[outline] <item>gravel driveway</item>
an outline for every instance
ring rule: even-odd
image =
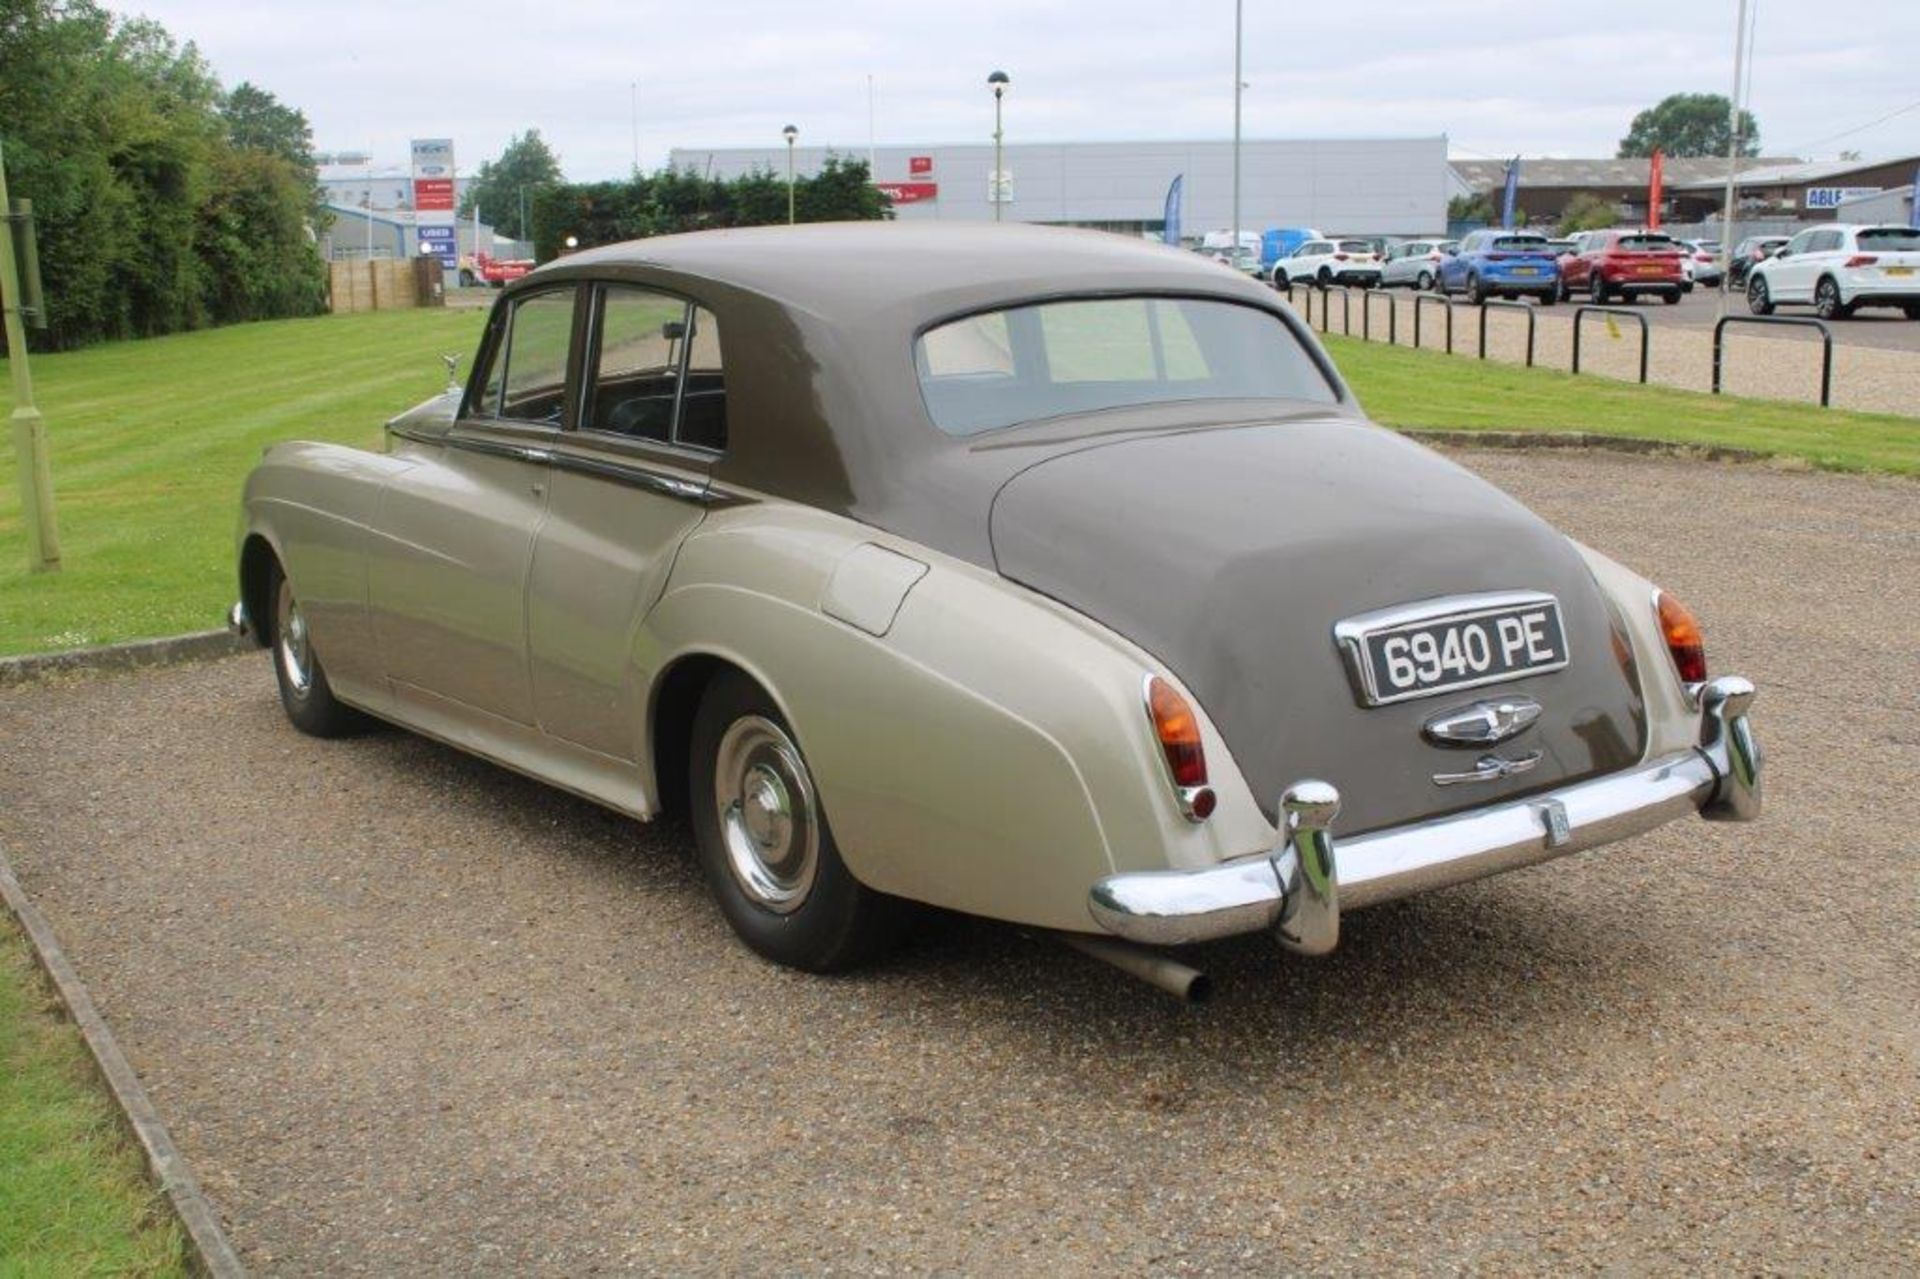
[[[1920,1243],[1920,492],[1914,483],[1604,455],[1469,453],[1460,456],[1580,537],[1658,576],[1703,614],[1716,666],[1753,675],[1770,770],[1767,819],[1744,827],[1688,822],[1614,849],[1348,917],[1339,953],[1313,963],[1251,938],[1201,952],[1221,988],[1213,1005],[1191,1011],[1077,954],[1001,926],[941,917],[889,967],[831,981],[769,969],[733,942],[699,886],[681,827],[645,828],[397,731],[329,745],[299,737],[282,722],[264,657],[0,696],[0,839],[67,944],[250,1264],[264,1273],[590,1273],[602,1271],[1314,1271],[1911,1272]]]

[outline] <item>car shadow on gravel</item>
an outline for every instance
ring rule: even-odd
[[[1194,1009],[1035,930],[927,909],[905,947],[875,967],[851,973],[771,983],[784,997],[818,1005],[822,1014],[853,997],[876,1018],[907,1017],[929,1037],[992,1035],[1044,1058],[1092,1044],[1109,1060],[1137,1059],[1144,1076],[1183,1065],[1193,1078],[1237,1079],[1255,1061],[1328,1062],[1347,1054],[1482,1052],[1490,1040],[1550,1039],[1563,1045],[1594,1026],[1596,1006],[1617,1033],[1648,994],[1647,973],[1684,981],[1685,959],[1663,953],[1657,931],[1636,929],[1636,914],[1603,895],[1565,888],[1560,879],[1577,860],[1371,908],[1343,919],[1340,949],[1321,960],[1290,955],[1261,935],[1190,948],[1180,956],[1213,977],[1212,1002]],[[445,746],[400,731],[376,732],[345,748],[382,755],[378,767],[473,808],[468,815],[571,866],[594,865],[614,891],[633,891],[636,911],[662,911],[703,933],[669,955],[634,953],[635,967],[714,963],[753,971],[757,961],[741,953],[708,897],[692,855],[691,829],[679,816],[643,824]],[[855,1049],[822,1042],[823,1053]]]

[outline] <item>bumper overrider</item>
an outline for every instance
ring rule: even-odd
[[[1337,790],[1324,782],[1303,779],[1281,796],[1282,838],[1271,852],[1202,869],[1121,873],[1099,881],[1089,895],[1093,919],[1109,933],[1145,944],[1174,945],[1269,929],[1285,947],[1305,954],[1324,954],[1336,946],[1341,908],[1361,907],[1545,861],[1642,833],[1694,810],[1708,820],[1753,820],[1760,811],[1762,755],[1746,714],[1756,691],[1747,679],[1727,675],[1700,688],[1700,744],[1618,773],[1476,810],[1336,841],[1330,829],[1340,804]]]

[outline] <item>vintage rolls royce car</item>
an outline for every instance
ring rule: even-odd
[[[1742,820],[1759,809],[1761,760],[1748,724],[1749,682],[1708,675],[1699,626],[1674,597],[1563,535],[1469,471],[1366,419],[1316,339],[1273,292],[1190,255],[1094,231],[872,224],[729,230],[617,245],[565,257],[508,286],[495,305],[466,383],[390,421],[385,452],[293,442],[271,448],[246,483],[234,623],[270,650],[286,712],[301,731],[333,736],[371,714],[642,818],[684,808],[710,888],[741,938],[771,960],[823,971],[876,955],[921,902],[1058,932],[1161,983],[1190,988],[1192,971],[1151,948],[1267,929],[1295,951],[1333,947],[1343,911],[1620,840],[1686,813]]]

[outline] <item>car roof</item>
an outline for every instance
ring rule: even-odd
[[[569,255],[533,274],[622,273],[620,268],[649,267],[732,285],[826,317],[853,316],[909,305],[914,311],[937,312],[941,306],[924,302],[951,293],[1019,299],[1038,295],[1112,289],[1115,276],[1123,276],[1135,287],[1232,293],[1235,281],[1189,252],[1103,231],[1018,225],[857,222],[738,228],[635,240]]]
[[[909,224],[878,222],[743,228],[658,237],[569,254],[509,285],[499,306],[536,289],[586,280],[630,283],[690,297],[717,316],[726,382],[729,448],[710,465],[715,483],[846,515],[985,565],[993,562],[983,512],[997,487],[1048,452],[1085,446],[1068,440],[1028,448],[947,436],[928,417],[913,359],[914,336],[937,323],[974,313],[1064,298],[1151,294],[1214,298],[1257,308],[1278,317],[1311,353],[1313,338],[1274,289],[1197,254],[1104,231],[989,224]],[[1317,417],[1359,415],[1332,365],[1321,364],[1340,403],[1307,406]],[[1137,416],[1177,420],[1194,409],[1173,405]]]

